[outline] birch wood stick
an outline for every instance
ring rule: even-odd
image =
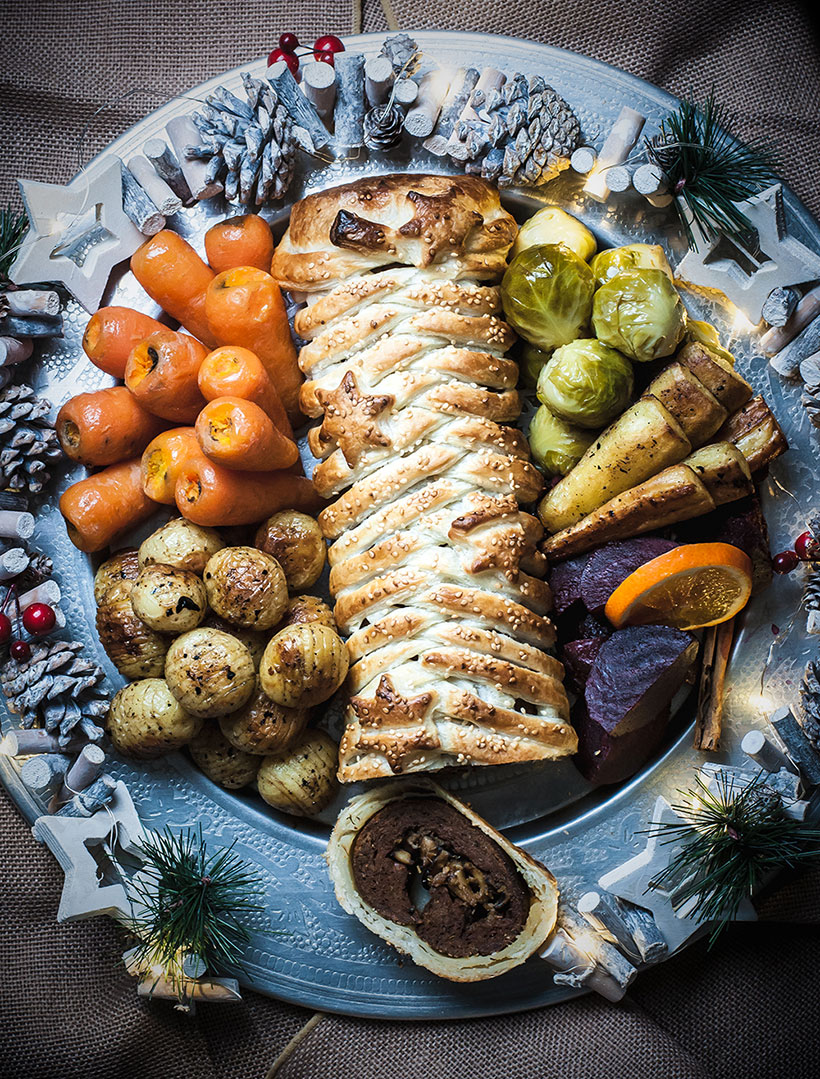
[[[156,235],[165,225],[165,218],[140,184],[121,159],[122,187],[123,210],[139,231],[148,236]]]
[[[578,174],[585,175],[591,172],[595,165],[597,160],[597,155],[593,147],[583,146],[574,150],[570,158],[570,166]]]
[[[820,312],[820,284],[805,294],[784,326],[780,327],[774,327],[762,335],[760,342],[760,347],[765,354],[771,356],[776,354],[798,335]]]
[[[447,143],[454,130],[455,126],[479,80],[479,71],[475,68],[462,69],[454,75],[440,111],[438,119],[432,135],[423,142],[424,148],[438,156],[444,156],[447,151]]]
[[[336,95],[336,73],[333,66],[326,63],[313,61],[303,66],[302,75],[301,89],[308,101],[313,105],[320,117],[324,118],[332,113]]]
[[[128,160],[128,169],[159,211],[164,217],[172,216],[182,209],[182,200],[174,191],[165,180],[161,178],[146,157],[139,155],[135,155]]]
[[[795,766],[805,785],[812,788],[820,786],[820,756],[808,740],[802,728],[788,707],[782,707],[774,712],[770,719],[771,725]]]
[[[767,772],[776,773],[783,769],[796,773],[797,769],[785,754],[759,730],[751,730],[743,738],[741,744],[742,751],[752,760]]]
[[[376,56],[367,60],[364,66],[365,84],[365,93],[368,103],[372,107],[387,101],[394,81],[394,74],[392,64],[386,56]]]
[[[612,167],[607,170],[607,185],[612,193],[622,193],[628,190],[632,184],[632,177],[627,167],[621,165]]]
[[[406,107],[411,105],[417,100],[419,91],[418,83],[414,80],[410,78],[397,79],[394,85],[393,96],[396,102]]]
[[[223,185],[217,181],[209,181],[207,177],[208,163],[203,160],[186,158],[187,147],[199,145],[201,138],[200,132],[188,114],[174,117],[168,122],[165,128],[188,186],[194,198],[201,201],[215,196],[223,191]]]
[[[90,816],[112,800],[116,789],[116,782],[109,776],[103,775],[85,790],[71,798],[71,800],[57,810],[56,815],[67,817],[85,817]]]
[[[66,745],[62,745],[58,737],[41,728],[13,729],[7,732],[0,747],[0,751],[9,756],[15,757],[46,753],[70,753],[80,749],[84,743],[77,739],[71,739]]]
[[[703,650],[696,723],[695,727],[694,748],[703,751],[715,751],[719,749],[722,724],[723,702],[725,679],[734,633],[734,618],[706,629],[703,641]]]
[[[579,897],[577,908],[592,928],[617,947],[633,962],[639,962],[641,957],[627,925],[608,895],[592,890]]]
[[[610,167],[620,165],[624,162],[635,145],[646,121],[645,117],[635,110],[624,106],[606,139],[599,155],[596,167],[589,176],[583,189],[584,193],[599,202],[605,202],[610,190],[608,184],[607,171]]]
[[[291,115],[295,125],[303,129],[309,137],[310,146],[303,146],[308,152],[326,146],[330,140],[330,134],[312,104],[302,92],[292,74],[284,61],[278,61],[267,69],[267,74],[280,100]],[[340,53],[336,58],[337,100],[338,106],[339,64]]]
[[[569,935],[560,925],[554,930],[545,947],[539,954],[555,971],[553,978],[556,984],[564,984],[573,987],[588,987],[610,1001],[615,1002],[624,997],[625,989],[606,971],[598,968],[591,958]]]
[[[235,979],[223,978],[213,978],[206,981],[192,981],[183,983],[185,998],[198,1001],[231,1002],[242,1001],[238,983]],[[180,999],[180,991],[183,987],[175,986],[171,980],[163,977],[157,978],[151,973],[138,983],[137,991],[139,997],[175,1000]]]
[[[420,81],[418,99],[414,107],[408,111],[403,126],[412,137],[425,138],[432,133],[453,79],[453,71],[449,68],[438,68],[425,74]]]
[[[54,317],[60,315],[60,299],[58,293],[54,291],[21,289],[3,293],[4,300],[10,313],[16,315],[42,315]]]
[[[171,189],[180,199],[184,205],[191,205],[195,200],[179,162],[170,147],[161,139],[156,138],[146,142],[143,148],[143,152],[152,165],[157,174]]]
[[[34,534],[34,518],[32,514],[24,511],[0,510],[0,537],[4,537],[16,539],[28,539]]]
[[[490,91],[500,89],[506,81],[506,75],[497,69],[487,68],[482,71],[474,89],[458,118],[448,141],[446,153],[458,160],[466,160],[466,147],[458,138],[457,133],[461,124],[473,121],[483,124],[473,104],[477,100],[483,101]]]
[[[0,491],[0,509],[28,510],[29,502],[28,497],[21,492]]]
[[[184,977],[188,979],[195,980],[199,979],[206,973],[207,965],[201,957],[193,954],[185,954],[181,960],[180,967]],[[324,65],[329,67],[331,65]]]
[[[28,567],[30,559],[24,548],[15,547],[3,552],[0,556],[0,581],[8,580],[19,575]]]
[[[632,177],[632,184],[637,192],[645,196],[653,196],[667,191],[668,185],[667,177],[659,167],[653,164],[643,164],[636,169]]]
[[[28,338],[46,338],[63,336],[63,323],[61,317],[33,316],[29,317],[13,315],[9,315],[0,320],[0,332],[4,336]]]
[[[668,952],[668,944],[651,914],[639,906],[612,895],[612,900],[619,911],[633,938],[643,961],[649,963],[655,962]]]
[[[798,378],[800,363],[820,349],[820,315],[812,321],[798,334],[770,359],[771,366],[780,374],[787,378]]]
[[[611,977],[618,987],[622,996],[637,974],[637,968],[623,956],[619,950],[605,940],[589,926],[585,919],[567,904],[560,904],[559,908],[558,923],[570,936],[576,944],[586,952],[598,968]]]
[[[52,796],[63,784],[65,774],[69,765],[69,757],[59,754],[42,754],[28,758],[20,768],[20,777],[30,791],[40,797]]]
[[[53,605],[58,604],[61,599],[61,590],[56,580],[49,579],[42,582],[19,597],[20,608],[22,609],[34,603],[43,603]]]
[[[364,67],[364,57],[359,54],[349,54],[345,52],[336,54],[336,70],[338,83],[334,116],[334,142],[339,149],[346,150],[363,147],[363,124],[365,108],[363,71]]]
[[[0,367],[17,364],[26,360],[32,355],[34,344],[30,339],[22,340],[7,336],[0,336]]]
[[[800,300],[800,294],[797,289],[789,287],[778,287],[770,292],[763,304],[761,313],[764,321],[773,327],[784,327],[792,315]]]
[[[101,775],[105,761],[105,751],[98,745],[91,743],[85,746],[67,772],[63,784],[55,796],[50,807],[52,811],[65,802],[87,790]]]

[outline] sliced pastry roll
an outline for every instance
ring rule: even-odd
[[[389,784],[354,798],[339,817],[330,838],[326,858],[339,903],[368,928],[419,965],[444,978],[460,982],[477,981],[498,976],[525,961],[542,947],[556,925],[559,888],[550,872],[510,842],[465,805],[428,780]]]

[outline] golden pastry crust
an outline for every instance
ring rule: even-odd
[[[520,507],[536,501],[543,484],[521,432],[503,425],[518,417],[517,365],[505,356],[516,336],[499,316],[500,298],[496,281],[513,237],[494,191],[469,177],[399,177],[363,181],[309,198],[294,208],[291,226],[273,262],[283,284],[304,289],[325,290],[297,315],[294,327],[307,341],[298,360],[307,377],[300,396],[303,410],[320,420],[309,434],[317,491],[334,500],[318,517],[328,540],[337,627],[347,638],[352,665],[346,686],[351,696],[340,752],[339,779],[349,781],[425,771],[455,764],[489,764],[554,758],[576,751],[560,663],[549,654],[555,641],[539,521]],[[379,269],[385,262],[410,264]]]
[[[275,251],[271,272],[284,287],[307,292],[325,289],[339,280],[396,262],[423,268],[436,265],[451,278],[490,279],[500,277],[517,230],[514,219],[501,207],[497,192],[485,181],[471,176],[396,174],[367,178],[308,196],[293,207],[289,227]]]

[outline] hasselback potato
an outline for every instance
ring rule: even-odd
[[[133,609],[139,618],[149,626],[159,632],[179,634],[195,628],[201,623],[207,610],[206,590],[202,580],[193,573],[164,564],[152,564],[143,568],[133,585],[130,597]]]
[[[325,732],[320,730],[307,730],[291,748],[283,753],[264,757],[257,775],[257,788],[264,801],[283,812],[300,816],[309,816],[318,813],[332,801],[337,791],[336,771],[337,761],[337,746]]]
[[[233,746],[249,754],[264,755],[285,751],[295,742],[308,724],[309,710],[283,708],[266,695],[258,678],[254,693],[242,707],[229,715],[221,717],[218,722],[223,734]]]
[[[178,637],[170,646],[165,664],[165,676],[172,694],[188,712],[205,718],[225,715],[241,707],[251,696],[255,683],[255,668],[248,649],[233,636],[217,630],[200,627]]]
[[[171,694],[165,681],[160,678],[149,678],[130,683],[118,692],[111,703],[107,723],[108,732],[115,749],[125,756],[142,759],[152,759],[185,745],[197,734],[202,724],[202,720],[187,713]]]
[[[125,597],[130,593],[132,583],[138,576],[140,567],[137,549],[132,547],[120,550],[100,565],[94,577],[94,598],[98,605],[108,600],[113,600]]]
[[[97,609],[96,628],[104,650],[122,675],[130,679],[155,678],[163,675],[169,639],[153,630],[138,618],[133,609],[129,594],[109,602],[105,602]]]
[[[224,548],[216,553],[207,563],[203,575],[210,605],[218,615],[235,625],[261,630],[273,627],[280,621],[287,607],[288,597],[287,585],[284,573],[275,559],[252,547],[237,546]]]
[[[314,622],[286,627],[275,635],[267,645],[260,666],[260,676],[264,692],[280,705],[291,708],[312,706],[327,700],[341,685],[347,675],[349,658],[346,646],[335,631],[319,623]]]
[[[320,577],[326,561],[326,544],[317,521],[305,513],[294,510],[285,510],[271,516],[258,528],[254,541],[256,547],[275,558],[283,569],[289,589],[293,591],[311,587]]]
[[[239,750],[225,738],[218,725],[212,722],[206,722],[198,734],[190,743],[189,750],[191,757],[205,775],[226,789],[238,789],[250,783],[255,779],[260,763],[260,758]]]
[[[145,540],[139,548],[139,561],[141,566],[157,563],[165,564],[201,575],[209,559],[225,545],[215,530],[197,525],[182,518],[175,518],[170,520]]]

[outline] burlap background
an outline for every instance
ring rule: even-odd
[[[645,1079],[765,1079],[814,1077],[820,1061],[820,1001],[815,974],[820,964],[820,874],[794,882],[765,906],[766,923],[733,927],[709,955],[703,943],[641,977],[619,1007],[587,997],[556,1008],[498,1019],[420,1025],[324,1018],[297,1043],[275,1071],[283,1079],[412,1079]],[[312,1013],[251,994],[239,1008],[202,1007],[194,1020],[175,1013],[168,1005],[137,1002],[133,983],[116,965],[122,947],[106,918],[62,927],[54,921],[62,877],[51,856],[37,845],[4,792],[0,791],[0,1076],[27,1079],[262,1079]],[[150,1],[1,0],[0,5],[0,202],[15,196],[15,176],[65,182],[80,164],[153,107],[206,78],[269,50],[282,30],[292,29],[309,41],[317,33],[351,31],[351,0],[239,4],[225,0]],[[674,92],[702,94],[714,85],[721,99],[735,110],[744,136],[768,135],[778,151],[781,174],[815,214],[820,216],[820,198],[815,179],[820,149],[820,49],[806,7],[791,0],[689,0],[559,0],[521,5],[488,0],[395,0],[393,7],[401,28],[473,29],[529,37],[608,61]],[[364,30],[382,31],[387,24],[378,0],[364,0]]]

